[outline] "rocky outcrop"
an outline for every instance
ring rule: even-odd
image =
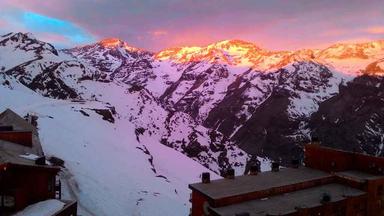
[[[365,75],[360,77],[356,78],[345,86],[340,86],[340,93],[320,104],[319,110],[311,116],[310,125],[312,135],[319,137],[323,145],[353,151],[357,151],[380,156],[384,156],[383,146],[384,142],[384,81],[382,77],[377,77]]]

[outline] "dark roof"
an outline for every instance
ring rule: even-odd
[[[349,196],[360,196],[365,194],[366,192],[338,184],[328,184],[324,185],[280,195],[270,197],[266,199],[260,199],[217,208],[210,208],[214,215],[227,216],[232,216],[237,214],[246,212],[253,216],[277,215],[295,213],[297,208],[312,208],[322,205],[321,200],[323,194],[326,193],[331,197],[331,202],[335,202],[340,201]]]
[[[293,184],[304,182],[312,180],[320,179],[333,176],[331,174],[321,171],[312,169],[305,167],[296,168],[283,168],[278,172],[271,172],[273,171],[259,173],[258,175],[252,175],[236,176],[235,179],[224,179],[214,180],[208,184],[198,183],[189,185],[190,188],[198,191],[212,199],[218,199],[235,196],[267,189],[277,187]]]
[[[33,152],[30,147],[28,147],[20,145],[16,145],[13,143],[7,141],[1,140],[0,141],[0,164],[5,163],[23,164],[26,165],[34,165],[34,161],[19,156],[22,155],[30,155],[30,154],[38,156],[43,156]]]
[[[53,169],[58,171],[61,168],[57,167],[48,165],[36,165],[34,159],[29,159],[23,156],[34,154],[29,151],[30,148],[21,146],[18,145],[17,148],[5,148],[4,145],[1,145],[3,142],[3,144],[7,141],[2,141],[0,140],[0,165],[5,165],[17,167],[24,166],[22,167],[39,168],[44,168]],[[42,155],[35,155],[40,157]],[[14,146],[13,143],[12,146]]]
[[[5,111],[0,114],[0,125],[7,126],[12,125],[14,128],[14,130],[21,131],[31,131],[35,134],[37,134],[37,131],[35,127],[29,123],[23,118],[13,111],[9,109],[6,109]]]
[[[26,158],[20,155],[34,155],[38,157],[44,156],[36,128],[30,124],[16,113],[9,109],[8,109],[0,114],[0,125],[12,125],[15,131],[15,132],[24,131],[32,131],[32,147],[29,147],[3,140],[0,140],[0,165],[6,165],[4,164],[15,166],[24,166],[39,168],[47,168],[56,170],[59,168],[52,166],[43,166],[35,164],[35,160]]]
[[[19,145],[20,144],[16,144],[10,145],[13,143],[2,141],[4,140],[0,140],[0,147],[2,147],[5,149],[19,149],[19,151],[26,152],[38,155],[43,155],[43,151],[41,146],[39,136],[38,138],[38,133],[35,127],[27,122],[26,120],[11,110],[7,108],[4,112],[0,113],[0,125],[5,126],[9,126],[11,125],[16,132],[23,131],[32,131],[32,148],[26,149],[26,148]]]
[[[367,180],[373,180],[377,179],[384,178],[384,176],[382,175],[376,175],[364,172],[363,172],[356,170],[346,170],[348,171],[337,172],[336,175],[339,176],[349,179],[351,179],[360,182],[364,182]]]

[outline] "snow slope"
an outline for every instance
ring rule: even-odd
[[[135,135],[135,126],[124,117],[117,118],[114,124],[102,119],[100,115],[90,109],[105,108],[105,104],[101,102],[74,102],[44,98],[14,81],[12,90],[0,85],[0,110],[11,108],[21,115],[32,112],[38,115],[39,129],[40,136],[44,151],[48,155],[55,155],[65,160],[66,166],[73,174],[78,187],[76,192],[82,205],[92,210],[95,215],[187,215],[189,210],[189,194],[188,183],[199,181],[200,173],[208,171],[198,163],[178,152],[161,144],[155,140],[147,137],[138,142]],[[86,112],[89,116],[82,115],[79,110]],[[218,177],[211,172],[213,178]],[[172,208],[169,208],[169,203],[172,203]]]
[[[65,204],[62,202],[58,200],[52,199],[53,200],[48,200],[40,202],[37,203],[29,206],[21,211],[17,212],[14,216],[50,216],[57,212],[63,208]]]

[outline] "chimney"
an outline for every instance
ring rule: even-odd
[[[250,175],[257,175],[260,170],[260,167],[257,165],[252,165],[250,168],[249,176]]]
[[[46,165],[46,161],[45,156],[41,156],[43,157],[40,157],[35,160],[35,164],[38,165]]]
[[[36,115],[30,114],[29,113],[24,117],[27,122],[32,125],[36,127],[37,127],[37,121],[38,117]]]
[[[272,172],[278,172],[280,168],[279,169],[280,165],[278,162],[272,162],[271,167]]]
[[[235,173],[234,169],[231,169],[231,168],[227,170],[226,173],[225,178],[228,179],[234,179],[235,177]]]
[[[323,193],[323,194],[320,201],[322,202],[320,203],[324,203],[323,204],[331,201],[331,195],[327,193]]]
[[[208,172],[203,172],[202,175],[202,183],[206,184],[210,183],[210,173]]]
[[[32,115],[28,114],[27,117],[27,122],[31,124],[32,124]]]

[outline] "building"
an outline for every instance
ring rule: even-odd
[[[21,117],[9,109],[0,114],[0,215],[11,215],[16,212],[23,209],[28,206],[38,202],[53,199],[61,199],[61,188],[58,180],[56,177],[61,168],[47,164],[40,143],[36,128],[26,120]],[[76,201],[63,201],[66,205],[61,209],[55,215],[65,216],[76,215],[77,211],[77,205]]]
[[[234,176],[232,169],[226,178],[210,181],[208,172],[203,174],[201,183],[190,184],[189,187],[192,191],[191,198],[192,205],[191,216],[200,216],[204,215],[219,216],[270,216],[274,215],[299,216],[384,216],[384,158],[370,156],[362,154],[337,150],[320,146],[316,144],[305,145],[305,166],[298,166],[297,162],[290,168],[279,168],[277,163],[273,163],[271,172],[257,173],[254,168],[250,175]]]

